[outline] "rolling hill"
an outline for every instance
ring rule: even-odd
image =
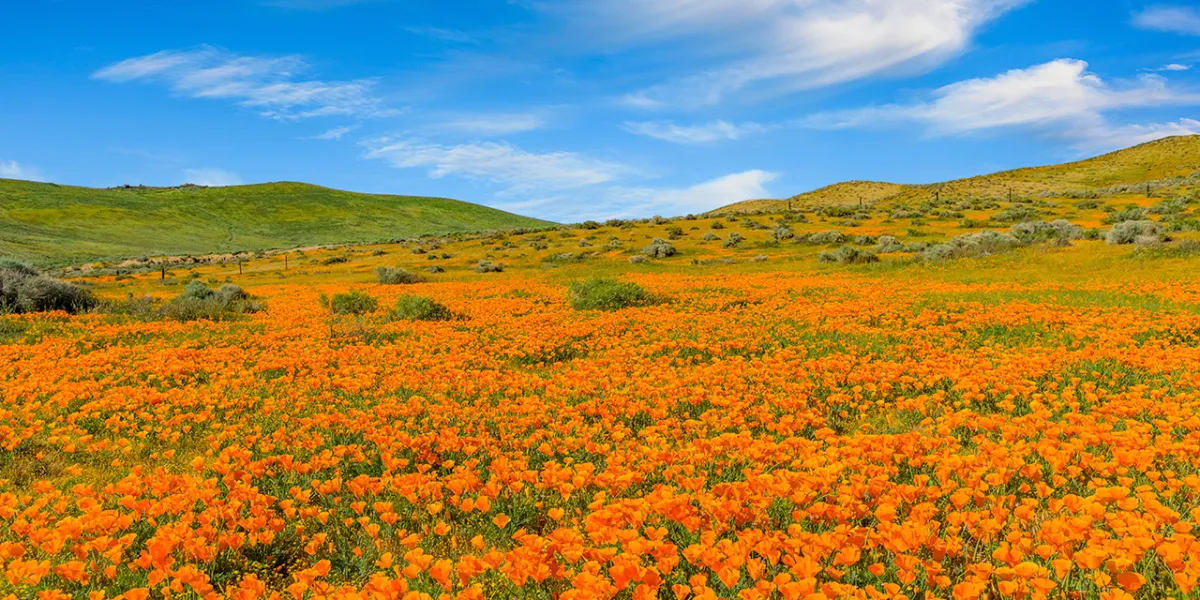
[[[551,223],[465,202],[449,199],[351,193],[307,184],[287,182],[225,187],[129,188],[99,189],[0,179],[0,255],[44,265],[74,263],[99,259],[151,255],[199,254],[381,240],[431,234],[542,227]]]
[[[714,214],[745,212],[758,210],[769,211],[786,209],[790,200],[792,207],[888,202],[900,203],[917,202],[930,198],[936,192],[946,197],[1003,197],[1008,195],[1033,196],[1047,192],[1053,193],[1094,190],[1108,186],[1138,183],[1188,175],[1200,169],[1200,135],[1170,137],[1146,143],[1085,160],[1062,164],[1018,169],[933,184],[903,184],[863,181],[853,181],[834,184],[787,199],[773,200],[750,200],[733,204],[714,210]]]

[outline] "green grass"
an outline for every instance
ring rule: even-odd
[[[114,258],[162,255],[198,254],[384,240],[434,234],[545,227],[549,223],[474,204],[449,199],[352,193],[299,183],[274,183],[229,187],[98,189],[0,179],[0,254],[45,266]]]

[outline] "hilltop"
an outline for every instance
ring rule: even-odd
[[[1027,197],[1071,193],[1087,194],[1115,186],[1132,185],[1186,176],[1200,169],[1200,135],[1170,137],[1142,144],[1089,159],[1062,164],[1018,169],[932,184],[905,184],[865,181],[853,181],[834,184],[786,199],[768,200],[750,200],[729,205],[712,211],[716,214],[762,211],[768,212],[787,209],[790,203],[795,208],[817,206],[920,202],[939,194],[945,197],[972,198],[1002,198],[1010,195]]]
[[[285,182],[225,187],[188,186],[171,188],[129,187],[102,189],[0,179],[0,254],[39,264],[62,264],[109,258],[149,255],[199,254],[355,242],[367,242],[431,234],[545,227],[551,223],[452,199],[355,193],[300,183]]]

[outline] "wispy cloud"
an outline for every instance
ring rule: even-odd
[[[507,143],[484,142],[445,146],[414,139],[382,138],[365,142],[367,158],[384,160],[396,168],[426,168],[431,177],[439,178],[451,175],[480,180],[507,186],[507,193],[526,192],[536,190],[564,190],[606,183],[621,175],[631,173],[632,169],[622,164],[594,159],[571,152],[533,153]]]
[[[477,38],[471,34],[460,30],[426,26],[412,26],[404,28],[406,31],[418,35],[438,40],[463,44],[475,44],[479,42]]]
[[[1131,135],[1164,137],[1174,128],[1167,126],[1148,126],[1142,129],[1128,129],[1110,124],[1104,113],[1121,109],[1152,106],[1200,104],[1200,95],[1171,89],[1162,76],[1144,75],[1135,82],[1113,87],[1087,69],[1087,62],[1070,59],[1060,59],[1024,69],[1015,69],[994,77],[966,80],[934,90],[930,101],[820,113],[801,120],[802,125],[819,128],[870,127],[905,122],[924,125],[930,135],[951,135],[1006,128],[1023,127],[1069,139],[1079,147],[1089,149],[1116,142]]]
[[[768,131],[768,127],[754,123],[735,124],[719,120],[702,124],[683,126],[670,122],[626,122],[624,128],[630,132],[680,144],[709,144],[721,141],[738,140],[751,135]]]
[[[766,185],[777,178],[778,174],[760,170],[750,170],[719,177],[690,187],[678,188],[625,187],[611,189],[605,193],[607,208],[619,217],[637,216],[642,217],[653,214],[672,216],[705,212],[739,201],[770,197]]]
[[[631,93],[622,99],[625,104],[646,108],[693,107],[718,104],[732,94],[758,88],[772,94],[831,85],[878,75],[926,71],[965,51],[980,28],[1028,0],[627,0],[574,0],[567,16],[586,28],[607,33],[588,37],[613,47],[672,41],[702,45],[710,64],[681,77]]]
[[[241,185],[245,182],[237,174],[221,169],[211,168],[184,169],[184,183],[190,183],[203,186],[218,187]]]
[[[430,128],[439,131],[487,137],[495,137],[537,130],[542,128],[547,124],[544,115],[533,113],[492,113],[490,114],[475,114],[452,117],[442,122],[433,124]]]
[[[124,60],[93,73],[92,78],[113,82],[152,81],[164,83],[177,95],[195,98],[225,99],[256,110],[266,117],[285,120],[330,116],[380,117],[398,114],[398,110],[387,107],[374,92],[375,80],[329,81],[302,78],[302,73],[308,69],[306,61],[300,56],[267,57],[238,55],[209,45],[189,50],[168,50]]]
[[[359,128],[358,124],[350,126],[342,126],[329,129],[320,134],[313,136],[309,139],[330,141],[343,139],[342,138],[347,134]]]
[[[1193,7],[1162,5],[1156,5],[1135,13],[1132,21],[1135,26],[1145,29],[1188,35],[1200,35],[1200,10]]]
[[[25,180],[30,181],[47,181],[46,177],[42,170],[32,166],[21,164],[14,160],[0,160],[0,178]]]

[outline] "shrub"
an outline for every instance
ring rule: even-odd
[[[655,295],[649,292],[636,283],[597,278],[588,281],[572,283],[568,290],[567,298],[575,310],[605,310],[610,311],[628,307],[645,306],[659,303],[661,300]]]
[[[481,259],[473,268],[474,271],[480,273],[487,273],[502,272],[505,266],[501,263],[493,262],[486,259]]]
[[[187,285],[182,293],[169,301],[159,304],[150,296],[135,297],[131,294],[121,301],[106,301],[100,305],[100,311],[107,314],[128,316],[146,320],[166,319],[184,322],[203,319],[215,321],[229,320],[239,318],[243,315],[263,311],[263,305],[256,301],[239,286],[232,284],[225,284],[214,291],[198,281],[193,280]]]
[[[664,258],[672,256],[676,254],[676,248],[666,241],[660,238],[655,238],[648,246],[643,249],[644,254],[652,258]]]
[[[719,236],[711,232],[707,232],[702,238],[703,241],[718,241],[722,239]]]
[[[1131,207],[1109,214],[1103,220],[1104,223],[1111,224],[1115,224],[1130,221],[1138,222],[1147,220],[1146,211],[1137,207]]]
[[[1165,258],[1193,258],[1200,257],[1200,240],[1187,240],[1181,242],[1176,245],[1154,245],[1140,246],[1134,250],[1133,256],[1139,258],[1150,258],[1154,259]]]
[[[41,275],[33,268],[18,262],[3,259],[0,263],[0,310],[18,312],[38,312],[60,310],[72,313],[87,311],[96,306],[97,302],[90,292],[73,284]]]
[[[434,265],[427,268],[426,270],[431,273],[435,274],[440,273],[445,273],[445,268],[439,265]]]
[[[673,240],[677,240],[682,238],[684,234],[682,227],[677,226],[673,226],[667,228],[668,239]]]
[[[826,263],[851,264],[862,264],[878,262],[879,258],[873,253],[869,251],[857,249],[850,246],[842,246],[834,250],[821,252],[818,256],[819,262]]]
[[[1035,208],[1024,206],[1015,206],[1003,210],[993,215],[992,219],[996,221],[1005,222],[1017,222],[1028,221],[1036,219],[1042,215],[1043,211]]]
[[[873,249],[874,253],[881,254],[905,251],[904,250],[904,245],[896,237],[888,235],[883,235],[878,238],[877,243]]]
[[[1158,222],[1147,220],[1139,220],[1137,221],[1123,221],[1116,223],[1112,229],[1104,235],[1106,242],[1111,245],[1121,245],[1134,243],[1143,244],[1159,243],[1169,239],[1163,227]]]
[[[585,238],[583,238],[579,240],[578,245],[580,247],[589,247],[593,245],[592,242]]]
[[[723,244],[723,248],[736,248],[739,244],[745,240],[744,236],[737,232],[732,232]]]
[[[978,233],[960,235],[945,243],[935,245],[924,250],[921,254],[922,259],[928,261],[937,261],[984,256],[1006,252],[1026,244],[1019,239],[1009,234],[986,230]]]
[[[1026,243],[1048,240],[1063,240],[1068,241],[1082,239],[1084,235],[1082,228],[1068,221],[1060,219],[1051,222],[1039,221],[1032,221],[1020,223],[1010,228],[1010,234]]]
[[[378,302],[374,297],[356,290],[336,294],[331,297],[321,296],[321,301],[331,313],[338,315],[361,315],[373,312],[378,308]]]
[[[426,281],[425,277],[402,268],[385,266],[382,266],[376,269],[376,275],[379,283],[387,285],[393,285],[414,284]]]
[[[854,238],[853,243],[856,245],[866,246],[871,245],[875,245],[877,241],[874,237],[866,235],[859,235]]]
[[[1099,202],[1092,200],[1086,200],[1077,203],[1074,205],[1076,209],[1083,210],[1093,210],[1099,207]]]
[[[639,264],[649,262],[648,256],[640,255],[637,255],[629,257],[628,262],[632,264]]]
[[[430,298],[413,295],[403,295],[398,298],[390,313],[391,318],[396,319],[414,321],[443,321],[453,319],[453,313],[448,307]]]
[[[719,221],[714,221],[711,226],[711,229],[718,230],[722,229],[725,227],[723,223],[722,222],[718,220]]]
[[[795,234],[790,229],[783,225],[779,225],[773,232],[773,237],[776,241],[780,241],[794,238]]]
[[[807,239],[807,244],[818,245],[840,245],[846,242],[846,236],[839,231],[835,230],[821,232],[812,234]]]
[[[344,256],[333,256],[325,259],[321,261],[321,264],[326,266],[338,264],[347,263],[349,259]]]

